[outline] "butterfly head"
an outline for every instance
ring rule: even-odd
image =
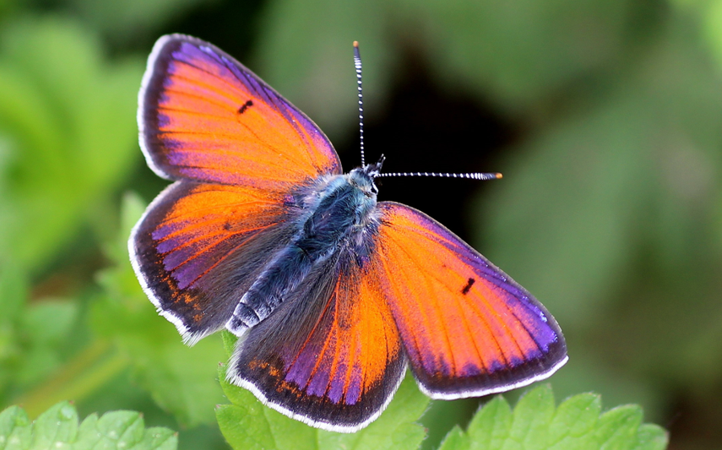
[[[374,180],[380,173],[385,157],[382,155],[378,162],[374,164],[369,164],[352,170],[348,175],[349,182],[358,189],[366,196],[375,198],[378,193],[378,189],[375,184]]]

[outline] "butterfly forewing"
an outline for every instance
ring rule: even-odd
[[[385,294],[400,334],[413,371],[422,389],[434,398],[456,398],[481,395],[508,390],[547,377],[566,361],[566,348],[561,331],[552,316],[528,292],[445,228],[424,214],[401,204],[384,202],[379,204],[381,214],[374,261],[374,271]]]
[[[157,42],[150,57],[140,93],[138,118],[141,144],[149,164],[159,175],[172,179],[186,179],[207,182],[277,188],[277,184],[289,185],[315,178],[321,174],[340,173],[341,167],[337,155],[324,134],[302,113],[237,61],[211,44],[184,35],[170,35],[162,38]]]

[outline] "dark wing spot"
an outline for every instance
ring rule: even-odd
[[[237,110],[238,114],[243,114],[249,107],[253,106],[253,102],[252,100],[248,100]]]
[[[469,278],[466,285],[462,288],[461,292],[463,295],[467,295],[476,280],[473,278]]]

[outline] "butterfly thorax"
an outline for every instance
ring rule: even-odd
[[[378,225],[376,206],[378,192],[369,169],[377,166],[373,165],[355,169],[344,175],[334,175],[319,177],[293,194],[290,206],[296,216],[292,222],[299,225],[290,243],[275,254],[269,261],[262,273],[242,298],[228,327],[238,334],[256,324],[272,313],[293,292],[309,278],[327,270],[338,270],[337,263],[343,257],[351,257],[362,265],[372,250],[370,236]]]

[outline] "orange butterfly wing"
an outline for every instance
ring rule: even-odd
[[[263,262],[257,255],[275,251],[288,244],[295,229],[289,210],[283,206],[284,193],[239,186],[176,182],[159,195],[133,230],[129,243],[132,263],[146,292],[160,312],[176,326],[186,342],[192,343],[206,335],[224,327],[230,318],[240,298],[263,269]]]
[[[549,376],[567,361],[565,343],[560,329],[546,309],[525,290],[473,249],[437,222],[417,210],[391,201],[378,204],[380,222],[373,261],[373,272],[387,299],[415,376],[421,387],[432,398],[449,399],[490,394],[515,388]]]
[[[280,184],[294,184],[326,174],[340,174],[341,166],[337,155],[326,137],[312,121],[236,60],[211,44],[184,35],[169,35],[158,40],[150,57],[139,96],[138,119],[141,145],[149,165],[161,176],[172,179],[189,179],[198,181],[264,187]]]
[[[228,375],[233,383],[249,389],[261,400],[287,415],[315,426],[334,431],[351,432],[364,427],[381,413],[391,399],[403,376],[406,361],[392,315],[383,294],[369,270],[370,266],[361,267],[350,251],[342,251],[316,271],[270,316],[249,330],[239,343],[229,364]]]

